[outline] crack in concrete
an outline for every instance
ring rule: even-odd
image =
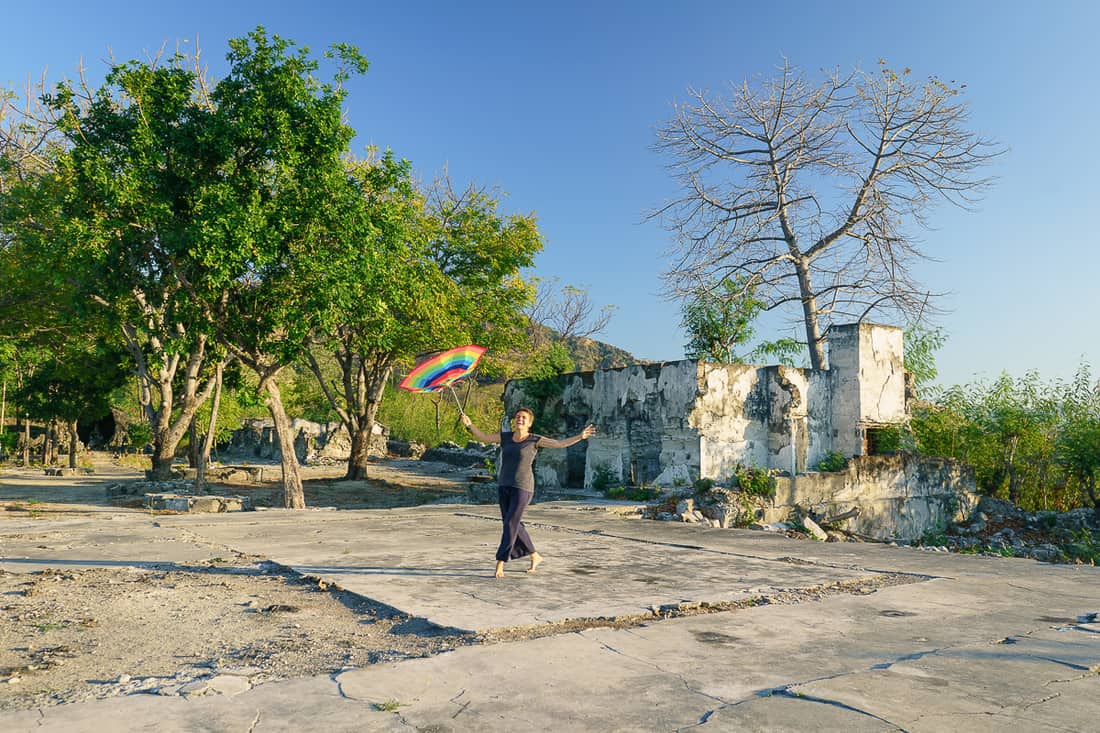
[[[788,689],[780,692],[775,696],[796,700],[816,703],[839,708],[878,720],[894,728],[901,733],[907,733],[906,729],[894,722],[866,710],[835,700],[808,695],[791,691]]]
[[[345,693],[342,684],[339,679],[345,670],[340,670],[329,675],[330,679],[335,685],[340,698],[348,700],[357,700],[357,698],[352,697]]]
[[[978,712],[958,712],[922,714],[915,720],[922,721],[933,719],[983,716],[991,718],[1006,718],[1005,730],[1011,727],[1019,728],[1021,722],[1035,722],[1042,725],[1044,729],[1050,728],[1056,730],[1066,731],[1066,733],[1080,733],[1080,728],[1067,728],[1055,725],[1046,719],[1033,719],[1022,717],[1015,713],[1004,713],[989,711],[982,711]],[[967,728],[956,725],[943,729],[954,730],[963,730]]]
[[[788,556],[775,558],[711,548],[698,545],[640,538],[610,533],[600,530],[582,530],[562,525],[533,522],[524,522],[528,526],[575,534],[596,535],[613,539],[702,552],[737,558],[742,558],[767,562],[782,562],[788,564],[801,565],[893,575],[906,575],[923,580],[944,579],[957,579],[950,576],[939,576],[896,570],[882,570],[855,565],[814,561]],[[456,512],[454,516],[500,522],[499,519],[476,514]]]
[[[507,608],[506,604],[501,602],[483,598],[471,591],[460,591],[460,593],[480,602],[496,606],[500,608]]]
[[[247,733],[254,733],[255,730],[261,719],[261,712],[257,708],[256,714],[249,728]]]
[[[611,646],[605,642],[599,640],[598,645],[607,650],[631,660],[651,667],[664,674],[675,676],[683,686],[688,691],[719,703],[724,706],[730,704],[726,700],[702,691],[691,686],[681,673],[671,671],[664,668],[654,662],[627,654]]]

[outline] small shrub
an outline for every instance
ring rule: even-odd
[[[617,500],[638,501],[643,501],[647,502],[659,498],[661,494],[660,488],[655,486],[628,487],[620,486],[616,486],[607,489],[606,494],[609,498]]]
[[[400,707],[401,703],[398,700],[390,699],[383,702],[377,703],[373,703],[372,706],[376,711],[390,712],[395,711]]]
[[[715,486],[715,480],[708,478],[699,478],[694,483],[694,488],[697,493],[705,493],[710,491]]]
[[[1093,536],[1088,529],[1083,528],[1073,534],[1073,541],[1060,546],[1060,549],[1070,563],[1095,565],[1100,562],[1100,539]]]
[[[591,485],[595,491],[607,493],[610,497],[610,490],[614,483],[620,480],[611,470],[607,465],[599,465],[594,468]]]
[[[153,433],[151,426],[144,422],[135,422],[128,425],[126,429],[127,439],[130,445],[134,448],[140,450],[152,443]]]
[[[847,465],[847,459],[839,452],[835,451],[831,451],[817,465],[818,470],[824,472],[837,472],[845,469]]]
[[[939,547],[947,544],[947,539],[944,526],[932,528],[925,531],[919,541],[919,545],[927,547]]]
[[[734,474],[737,485],[744,494],[769,498],[775,498],[775,486],[772,477],[767,469],[752,467],[746,467],[739,464],[735,469]]]

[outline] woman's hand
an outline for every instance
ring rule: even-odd
[[[470,417],[463,412],[461,415],[461,421],[464,426],[469,430],[472,426],[472,421]]]
[[[580,435],[582,440],[587,439],[591,437],[596,434],[596,429],[593,425],[589,424],[582,431]]]

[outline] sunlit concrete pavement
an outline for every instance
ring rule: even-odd
[[[468,646],[440,656],[382,664],[321,677],[263,684],[242,694],[186,698],[138,695],[5,715],[2,730],[301,731],[743,730],[1090,731],[1100,726],[1100,571],[1093,567],[1047,565],[1025,560],[930,553],[881,545],[798,541],[765,533],[631,519],[577,504],[539,504],[528,510],[528,526],[546,562],[537,574],[526,575],[526,562],[510,563],[504,580],[490,577],[499,530],[495,507],[442,506],[366,511],[311,510],[168,516],[118,512],[39,522],[26,519],[0,522],[0,568],[12,573],[52,567],[161,563],[187,564],[235,551],[264,557],[442,626],[474,632],[586,620],[560,627],[574,630],[534,639]],[[664,619],[664,610],[750,600],[773,603]],[[601,617],[632,617],[630,629],[600,628]],[[886,575],[899,583],[867,592]]]

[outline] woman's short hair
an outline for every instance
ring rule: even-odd
[[[513,416],[513,420],[520,413],[527,413],[529,417],[529,420],[533,423],[535,419],[535,416],[532,410],[526,407],[519,407],[515,412]]]

